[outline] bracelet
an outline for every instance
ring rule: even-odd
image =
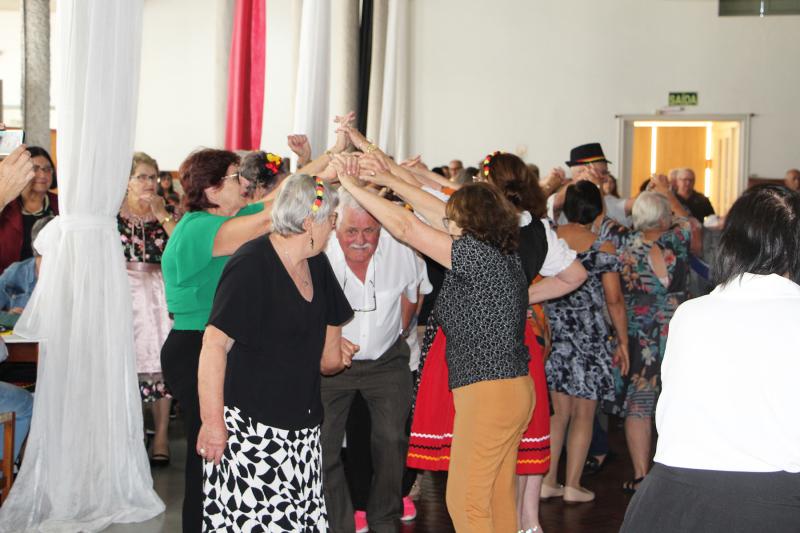
[[[374,152],[378,150],[378,146],[377,145],[373,143],[369,143],[364,150],[364,153],[370,153]]]
[[[174,221],[172,215],[167,215],[165,218],[160,221],[160,223],[162,226],[167,223],[170,222]]]

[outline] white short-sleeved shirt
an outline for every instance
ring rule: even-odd
[[[342,336],[361,347],[354,356],[353,360],[373,360],[378,358],[396,342],[402,331],[401,316],[401,296],[405,295],[412,304],[416,302],[420,276],[416,253],[410,248],[396,240],[386,230],[381,230],[377,246],[368,266],[365,281],[361,282],[346,264],[344,255],[335,233],[331,234],[326,251],[335,275],[353,309],[361,309],[366,311],[356,311],[353,319],[343,327]]]
[[[564,270],[576,259],[577,255],[576,251],[570,248],[564,239],[559,238],[551,226],[549,219],[543,218],[540,223],[544,224],[548,247],[546,256],[543,264],[539,271],[541,275],[547,277],[555,276]]]
[[[542,276],[549,277],[555,276],[567,268],[575,259],[577,255],[563,239],[559,238],[551,226],[550,218],[543,218],[539,220],[544,227],[547,243],[547,253],[539,272]],[[529,211],[521,211],[519,223],[520,227],[524,227],[533,222],[532,217]]]
[[[800,286],[781,276],[747,274],[723,287],[717,287],[711,294],[682,303],[672,318],[661,373],[663,386],[656,410],[658,441],[655,461],[672,467],[741,472],[800,472],[800,388],[796,382],[800,373],[800,344],[797,337],[797,318],[800,314]]]

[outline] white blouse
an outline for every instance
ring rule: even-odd
[[[798,342],[798,318],[800,314],[800,286],[782,276],[746,274],[728,285],[718,287],[709,295],[686,302],[678,308],[671,322],[661,374],[663,387],[656,411],[658,442],[655,461],[668,466],[708,470],[750,472],[800,472],[800,346]]]

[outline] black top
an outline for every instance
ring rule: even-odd
[[[524,331],[528,298],[526,277],[518,254],[505,254],[496,248],[469,235],[465,235],[452,243],[451,268],[447,273],[434,309],[435,319],[441,324],[447,339],[446,356],[451,389],[483,381],[511,378],[528,375],[529,352],[524,343]]]
[[[698,192],[693,190],[688,198],[678,197],[680,201],[690,212],[691,216],[695,218],[702,223],[705,217],[714,214],[715,212],[709,198]]]
[[[431,292],[425,295],[419,314],[417,323],[421,325],[427,324],[429,316],[433,311],[434,305],[443,284],[447,269],[436,261],[427,256],[422,255],[426,265],[427,276],[432,288]]]
[[[46,216],[55,214],[50,204],[49,196],[45,194],[43,201],[43,206],[41,210],[35,213],[27,213],[22,209],[23,237],[19,261],[33,257],[32,236],[32,231],[33,227],[38,220]],[[20,196],[19,202],[21,207],[24,205]]]
[[[544,226],[541,221],[537,219],[533,219],[530,223],[520,228],[519,243],[519,253],[526,279],[529,285],[535,279],[544,263],[548,249],[547,238]]]
[[[236,407],[254,420],[273,427],[290,430],[315,427],[321,423],[323,411],[320,394],[320,365],[327,325],[338,326],[350,319],[353,313],[324,253],[308,259],[313,287],[312,302],[306,301],[299,292],[267,237],[260,237],[242,246],[230,259],[224,269],[217,288],[209,322],[235,341],[227,357],[224,393],[224,404],[229,407]]]

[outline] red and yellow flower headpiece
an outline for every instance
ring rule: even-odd
[[[495,156],[502,153],[501,151],[496,151],[486,156],[482,162],[482,167],[481,172],[483,179],[488,178],[492,161]]]

